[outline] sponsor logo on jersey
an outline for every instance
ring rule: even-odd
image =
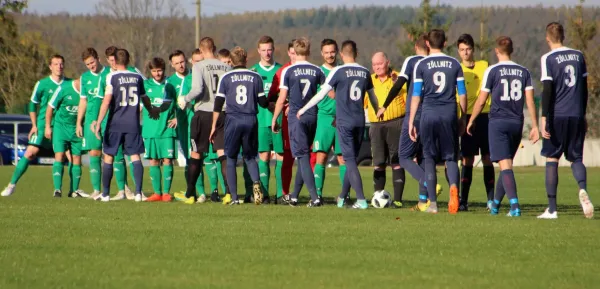
[[[152,104],[155,105],[162,105],[164,101],[162,101],[164,100],[160,98],[156,98],[152,100]]]
[[[70,113],[77,113],[78,111],[78,106],[66,106],[65,109]]]

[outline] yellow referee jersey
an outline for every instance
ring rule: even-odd
[[[475,103],[478,98],[484,74],[489,65],[487,61],[483,60],[475,61],[474,68],[470,68],[462,64],[461,65],[464,75],[465,83],[467,94],[467,114],[471,114]],[[490,109],[491,101],[489,97],[481,113],[489,113]],[[457,101],[458,103],[458,96]]]
[[[371,75],[374,87],[374,91],[377,97],[379,105],[383,105],[391,88],[398,78],[399,74],[397,71],[391,71],[389,76],[382,82],[375,73]],[[405,116],[405,107],[407,90],[405,84],[400,92],[399,97],[395,98],[386,110],[382,121],[387,121]],[[368,120],[372,123],[381,121],[376,116],[376,112],[372,109],[370,109],[370,101],[368,97],[365,97],[365,107],[368,111]]]

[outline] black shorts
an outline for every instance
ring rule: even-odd
[[[554,158],[559,159],[564,154],[566,159],[571,162],[582,161],[584,144],[586,132],[585,131],[585,120],[581,117],[553,117],[555,118],[547,118],[546,129],[550,134],[550,139],[543,139],[542,146],[541,155],[547,158]]]
[[[398,164],[398,146],[403,124],[404,117],[388,120],[390,121],[372,123],[369,131],[373,161],[373,166],[379,166],[387,164]]]
[[[193,116],[190,127],[191,151],[197,153],[207,153],[209,149],[210,134],[212,127],[213,112],[201,111],[196,111]]]
[[[480,154],[483,156],[490,154],[488,126],[489,120],[488,114],[486,113],[478,116],[474,123],[474,130],[472,131],[473,135],[472,136],[466,133],[461,137],[461,155],[464,157],[473,157]],[[470,120],[471,115],[467,115],[465,119]]]
[[[218,117],[213,138],[213,151],[216,152],[219,150],[224,150],[225,146],[225,122],[226,116],[225,112],[221,112]]]

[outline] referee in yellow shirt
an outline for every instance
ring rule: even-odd
[[[402,198],[405,182],[405,170],[399,166],[398,148],[401,131],[405,113],[406,90],[404,89],[400,92],[403,97],[397,97],[388,107],[383,118],[379,120],[372,109],[368,109],[368,119],[371,124],[369,132],[371,141],[371,145],[374,170],[373,178],[375,191],[382,190],[385,188],[386,180],[386,167],[388,163],[391,165],[393,176],[394,200],[391,207],[400,208],[402,205]],[[380,104],[384,103],[393,85],[398,78],[399,73],[390,69],[389,65],[390,61],[384,52],[375,52],[372,58],[372,67],[373,71],[372,78],[375,93]],[[369,99],[365,97],[365,108],[371,105]]]
[[[488,136],[488,124],[489,120],[488,116],[490,109],[490,99],[488,99],[481,115],[475,123],[475,129],[472,135],[464,134],[461,139],[461,153],[462,157],[461,184],[460,202],[459,211],[468,211],[468,199],[472,178],[474,159],[475,156],[481,154],[481,158],[484,166],[484,182],[487,194],[488,206],[488,211],[493,200],[495,175],[493,164],[490,159],[490,154]],[[458,52],[461,59],[461,65],[463,70],[467,92],[468,107],[467,110],[467,119],[470,118],[474,105],[478,97],[484,73],[488,66],[488,62],[484,60],[475,61],[473,56],[474,52],[474,41],[472,36],[468,34],[463,34],[457,39]]]

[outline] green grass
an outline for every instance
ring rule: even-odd
[[[475,170],[471,198],[474,204],[471,212],[450,216],[445,209],[436,215],[389,209],[358,211],[338,209],[333,205],[320,208],[245,205],[237,207],[225,207],[219,204],[186,205],[179,203],[135,203],[126,201],[103,203],[80,199],[52,199],[51,167],[31,167],[19,184],[16,194],[0,200],[0,288],[311,288],[599,288],[600,222],[584,219],[578,203],[576,185],[568,168],[560,170],[559,205],[560,218],[554,221],[538,220],[534,217],[543,211],[546,203],[543,168],[518,168],[516,175],[524,216],[515,220],[502,216],[490,217],[485,210],[481,170]],[[332,198],[340,188],[336,169],[327,169],[326,194]],[[587,169],[592,200],[600,200],[594,193],[600,185],[600,169]],[[417,200],[416,183],[407,176],[406,200]],[[371,193],[372,175],[369,169],[363,169],[362,173],[367,195]],[[0,184],[8,183],[13,167],[1,167]],[[180,190],[184,187],[182,171],[178,168],[173,189]],[[82,187],[89,191],[90,185],[85,170]],[[447,185],[440,201],[447,201]],[[146,173],[145,188],[151,187]]]

